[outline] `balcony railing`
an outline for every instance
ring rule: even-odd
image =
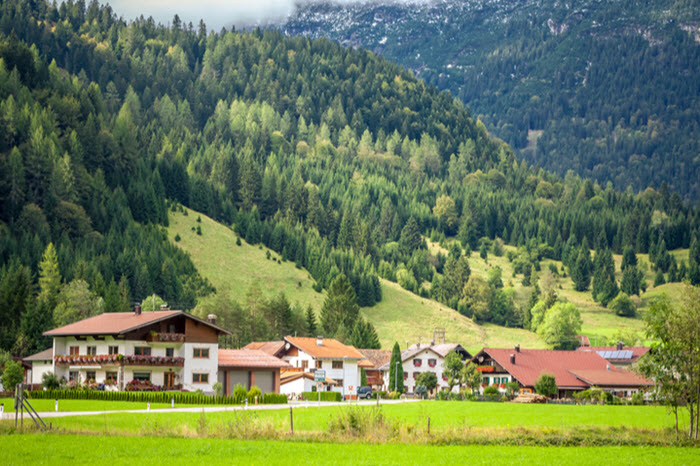
[[[180,357],[128,355],[115,354],[113,355],[82,355],[76,356],[64,355],[55,356],[55,362],[59,365],[100,365],[104,366],[115,365],[138,366],[165,366],[184,367],[184,358]]]
[[[147,335],[146,340],[150,342],[176,342],[183,343],[185,340],[185,334],[182,333],[152,332]]]

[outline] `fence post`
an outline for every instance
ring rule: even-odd
[[[292,435],[294,434],[293,415],[293,409],[290,405],[290,435]]]
[[[58,404],[58,400],[56,397],[55,402],[55,412],[58,412],[59,408]]]
[[[429,436],[430,433],[430,416],[428,416],[427,421],[427,432]]]
[[[175,397],[171,398],[171,408],[174,408],[174,398]]]

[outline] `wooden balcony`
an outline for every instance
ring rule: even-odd
[[[156,356],[126,355],[116,354],[114,355],[86,355],[72,356],[68,355],[55,357],[55,361],[57,365],[83,366],[113,366],[117,365],[128,366],[184,367],[184,358],[180,357]]]
[[[151,342],[166,342],[185,343],[185,334],[183,333],[154,332],[153,332],[147,335],[146,341]]]

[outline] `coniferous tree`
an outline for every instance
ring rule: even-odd
[[[359,307],[356,301],[356,297],[355,292],[347,276],[341,273],[332,282],[328,290],[328,294],[323,304],[320,318],[323,331],[330,337],[335,336],[341,324],[347,333],[348,328],[352,330],[359,314]]]
[[[692,285],[696,286],[700,286],[700,241],[697,235],[693,238],[690,248],[687,274],[690,281]]]
[[[305,313],[305,319],[307,335],[310,336],[317,336],[317,326],[316,317],[314,312],[310,305],[308,306]]]
[[[620,285],[620,290],[625,293],[629,296],[635,295],[639,295],[640,286],[641,274],[635,265],[628,265],[623,271],[622,279]]]
[[[392,351],[389,370],[389,382],[386,388],[390,391],[395,391],[401,394],[404,390],[404,373],[400,348],[398,342],[395,342]]]
[[[39,265],[39,294],[38,299],[47,305],[44,309],[51,313],[56,305],[57,298],[61,283],[61,277],[58,265],[58,258],[53,243],[49,243],[46,248],[42,260]]]
[[[585,291],[589,289],[591,278],[592,264],[588,247],[586,241],[584,242],[579,250],[578,255],[571,270],[571,277],[574,283],[576,291]]]
[[[412,215],[401,231],[399,245],[403,253],[409,256],[417,249],[420,248],[423,243],[422,236],[417,221]]]
[[[606,248],[597,252],[594,260],[593,267],[594,268],[592,294],[594,299],[605,306],[616,296],[619,290],[615,277],[614,264],[611,251]]]

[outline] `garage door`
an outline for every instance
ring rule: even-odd
[[[236,370],[228,372],[230,373],[230,389],[232,394],[237,384],[239,384],[247,390],[249,390],[249,371],[234,371]]]
[[[263,393],[274,393],[274,373],[270,371],[255,371],[255,384],[260,388]]]

